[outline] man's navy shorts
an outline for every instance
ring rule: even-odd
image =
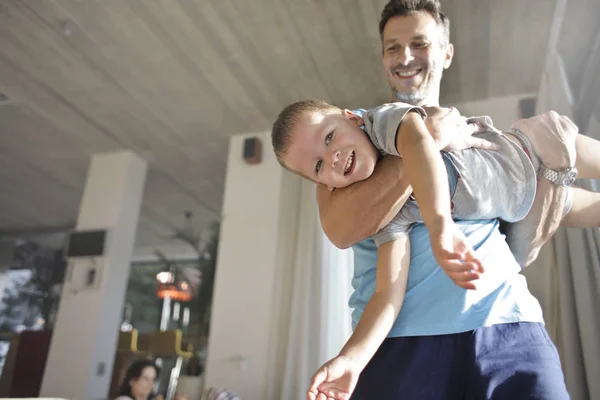
[[[509,400],[522,399],[534,399],[555,400],[569,399],[565,384],[558,353],[542,324],[522,322],[496,325],[462,333],[445,335],[389,338],[385,340],[360,376],[352,400],[414,400],[503,399]]]

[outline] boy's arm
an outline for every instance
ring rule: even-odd
[[[437,238],[448,225],[453,223],[451,216],[449,188],[447,172],[442,158],[429,132],[421,115],[413,112],[405,116],[398,130],[396,137],[396,150],[403,156],[407,178],[412,185],[423,220],[429,231],[431,236]]]
[[[313,375],[307,395],[307,399],[314,400],[323,395],[336,400],[348,400],[356,386],[360,374],[379,347],[391,329],[399,313],[405,296],[410,260],[410,250],[408,234],[403,234],[396,240],[388,242],[379,247],[376,277],[376,287],[373,295],[367,304],[357,326],[352,335],[341,351],[339,355],[326,363]]]
[[[410,262],[410,247],[407,233],[397,239],[384,243],[378,249],[378,257],[376,275],[376,287],[373,295],[365,307],[359,322],[350,338],[340,352],[340,356],[344,356],[357,363],[361,371],[375,353],[391,329],[400,311],[405,296]]]
[[[447,275],[459,286],[469,289],[476,289],[475,281],[479,278],[478,273],[484,272],[483,266],[465,236],[454,224],[451,214],[448,177],[444,162],[420,115],[415,113],[410,113],[403,120],[397,132],[396,143],[398,153],[402,155],[406,168],[407,178],[412,184],[419,209],[423,220],[428,229],[432,251],[437,262]]]

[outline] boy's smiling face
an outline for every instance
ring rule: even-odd
[[[367,178],[372,174],[378,158],[378,152],[360,127],[363,123],[362,119],[348,110],[332,113],[305,112],[299,117],[292,134],[292,140],[284,159],[285,164],[291,169],[312,180],[327,185],[330,189],[345,187]]]

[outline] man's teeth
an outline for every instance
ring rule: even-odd
[[[396,71],[396,74],[402,77],[409,77],[417,74],[420,71],[417,69],[413,69],[415,70],[403,71]]]
[[[345,166],[344,172],[348,172],[350,169],[353,163],[354,155],[354,153],[350,153],[352,154],[350,155]]]

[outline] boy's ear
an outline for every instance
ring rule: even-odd
[[[365,125],[364,124],[363,118],[355,114],[351,111],[347,109],[344,109],[342,113],[343,113],[343,115],[350,119],[350,120],[354,122],[359,126]]]

